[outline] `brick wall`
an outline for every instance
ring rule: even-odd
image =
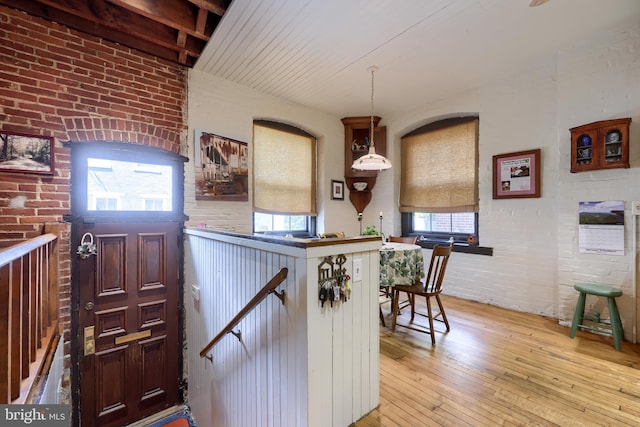
[[[115,141],[146,145],[185,155],[187,128],[186,119],[187,69],[138,52],[5,7],[0,7],[0,130],[55,137],[54,172],[53,176],[17,173],[0,173],[0,248],[43,233],[44,223],[61,222],[63,215],[70,212],[70,151],[64,147],[64,142]],[[65,334],[65,354],[69,356],[69,336],[70,322],[69,307],[71,260],[70,227],[66,226],[61,234],[60,289],[60,317]]]

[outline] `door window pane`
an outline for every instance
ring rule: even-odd
[[[115,211],[172,211],[172,167],[168,165],[162,165],[97,158],[88,158],[87,171],[87,210],[92,211],[104,210]]]

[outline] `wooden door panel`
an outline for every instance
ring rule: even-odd
[[[126,289],[127,283],[126,278],[127,256],[126,243],[127,235],[98,235],[95,236],[97,241],[97,258],[96,297],[109,297],[114,295],[126,293]]]
[[[114,338],[117,336],[126,334],[127,315],[128,307],[124,306],[111,309],[96,311],[94,316],[95,334],[97,342],[97,348],[100,350],[114,347],[115,343]]]
[[[127,391],[126,382],[122,379],[126,378],[126,345],[96,353],[94,359],[95,364],[96,388],[94,391],[95,399],[96,424],[100,425],[109,421],[126,415],[127,411]]]
[[[178,403],[178,350],[178,330],[179,318],[178,295],[178,223],[93,224],[81,229],[82,233],[89,231],[93,233],[97,248],[96,256],[80,261],[80,330],[93,325],[95,340],[95,354],[81,356],[82,425],[101,427],[121,426],[150,415],[161,409]]]
[[[138,308],[139,330],[155,327],[166,327],[166,314],[167,316],[166,299],[162,300],[139,304]]]
[[[142,395],[140,400],[142,405],[153,404],[160,400],[166,399],[167,393],[167,385],[165,373],[167,368],[166,351],[167,343],[166,336],[158,336],[158,337],[146,340],[140,342],[141,358],[142,363],[141,382],[141,387]]]
[[[140,233],[138,236],[139,257],[138,255],[139,265],[138,269],[139,273],[139,278],[140,290],[154,289],[160,287],[164,287],[166,282],[166,276],[165,278],[166,269],[164,264],[166,256],[166,233],[160,233],[156,234],[148,233]]]

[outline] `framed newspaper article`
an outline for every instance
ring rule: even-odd
[[[541,197],[540,164],[540,149],[496,155],[493,156],[493,199],[512,198],[534,198]]]

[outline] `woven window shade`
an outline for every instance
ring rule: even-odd
[[[315,138],[259,125],[254,125],[253,152],[253,211],[274,214],[301,215],[316,215],[316,159]]]
[[[478,138],[478,119],[405,137],[401,141],[402,148],[400,206],[401,212],[442,212],[446,213],[461,212],[478,212],[477,142]]]

